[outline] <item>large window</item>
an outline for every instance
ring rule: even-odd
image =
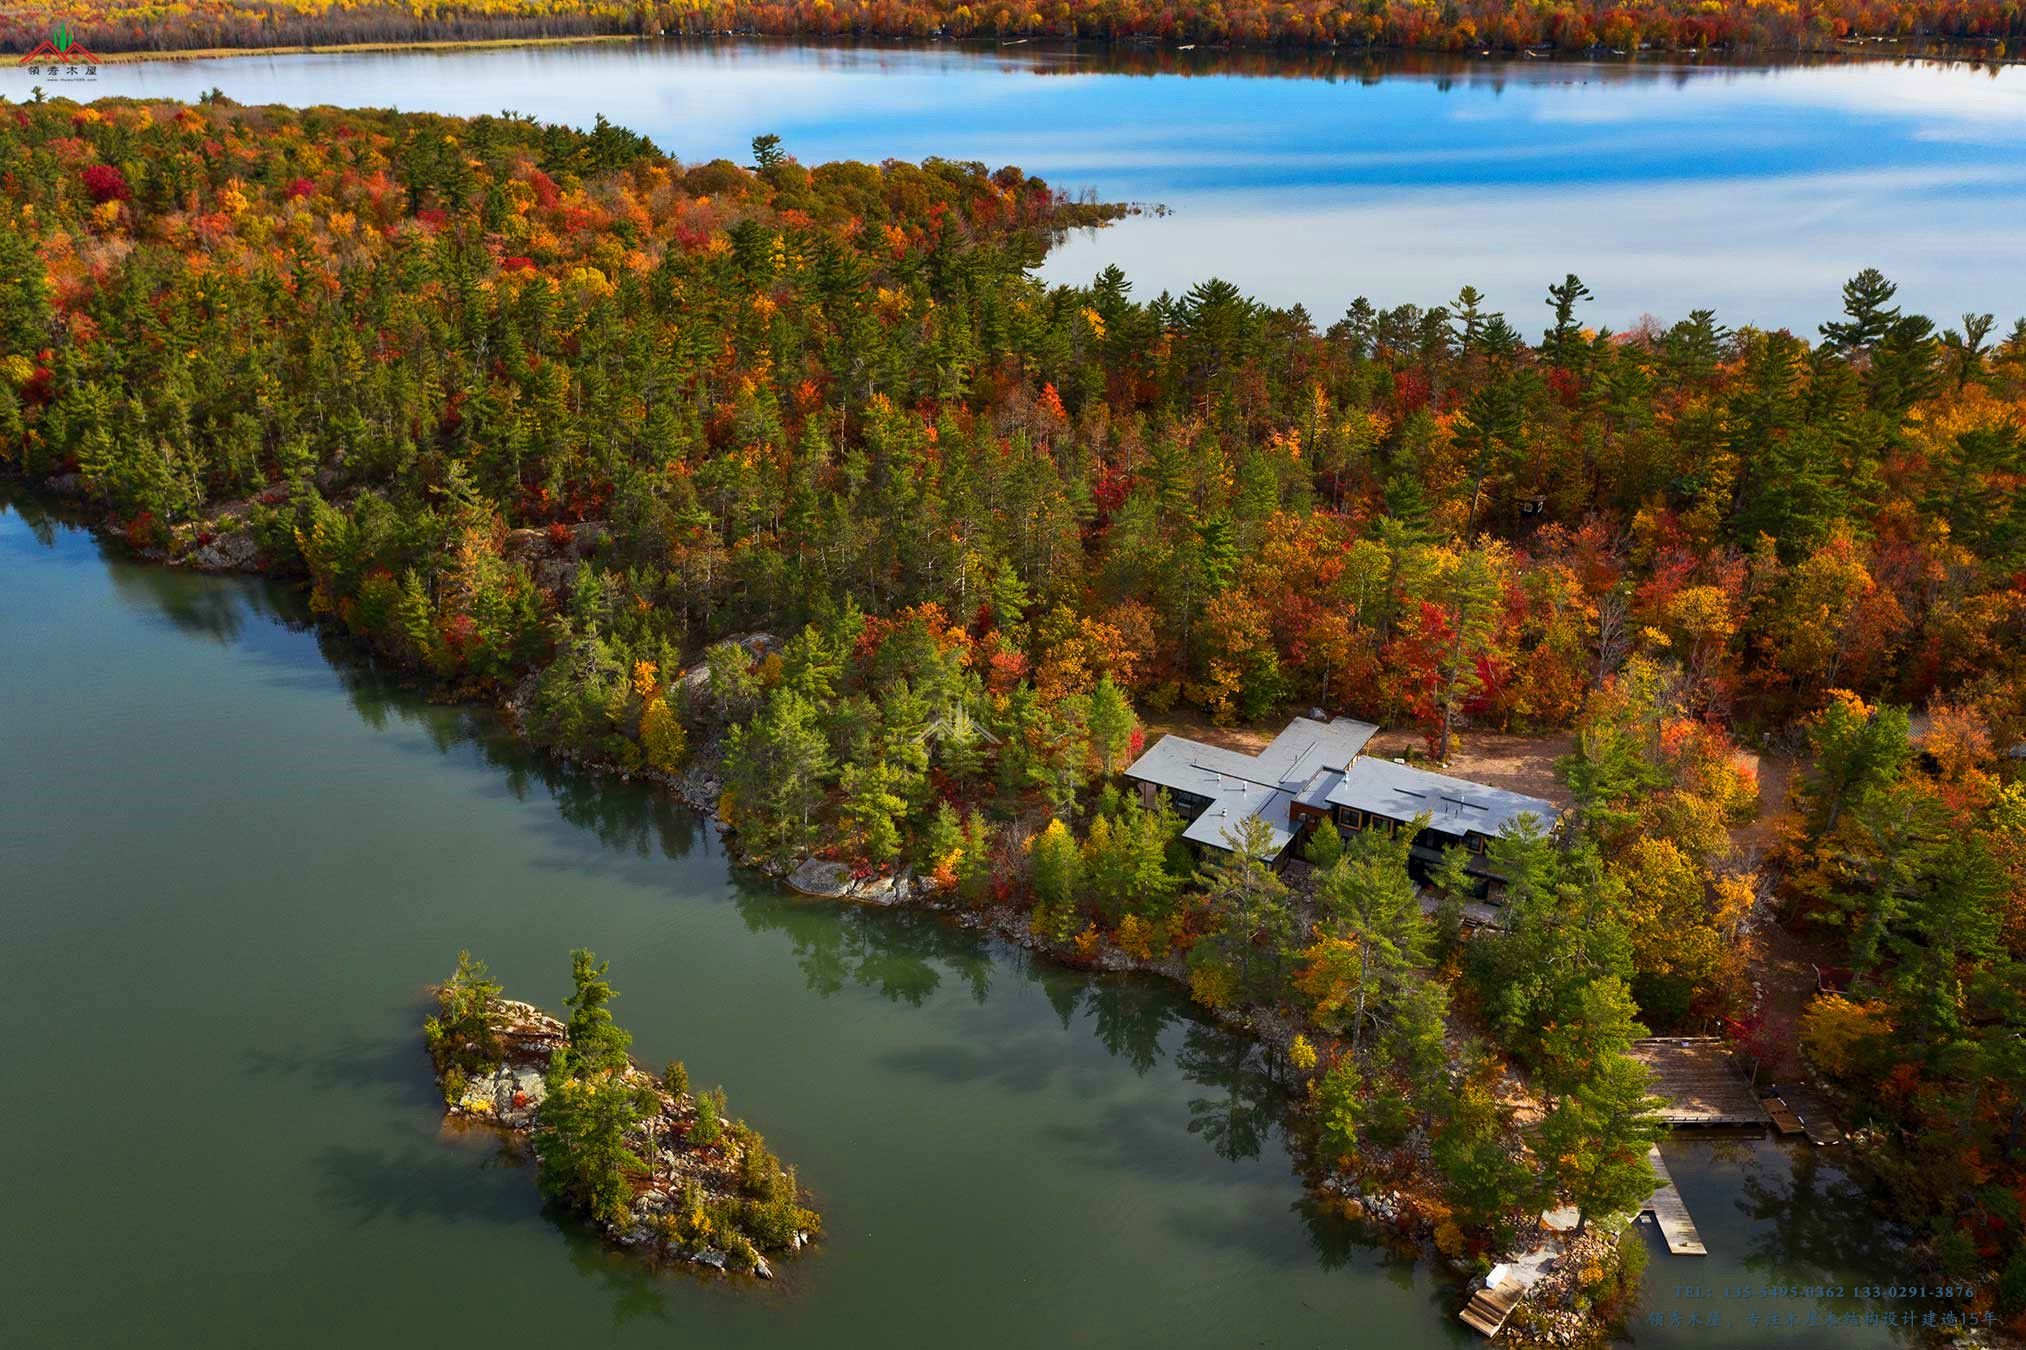
[[[1357,809],[1340,805],[1337,809],[1337,818],[1340,825],[1346,828],[1354,830],[1362,830],[1365,825],[1365,818],[1364,813]]]

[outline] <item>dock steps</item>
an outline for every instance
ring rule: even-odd
[[[1495,1336],[1512,1313],[1525,1289],[1519,1281],[1509,1279],[1495,1288],[1487,1288],[1476,1291],[1468,1304],[1460,1314],[1461,1320],[1487,1337]]]

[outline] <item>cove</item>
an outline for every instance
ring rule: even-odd
[[[561,770],[500,733],[487,713],[431,705],[383,681],[309,626],[295,594],[255,579],[199,576],[133,563],[23,502],[0,514],[0,1014],[8,1027],[14,1151],[0,1290],[23,1345],[425,1345],[467,1335],[664,1346],[672,1335],[746,1345],[1468,1345],[1441,1280],[1388,1258],[1306,1202],[1281,1137],[1282,1104],[1259,1048],[1200,1019],[1163,984],[1065,971],[922,914],[847,909],[791,898],[737,875],[698,816],[645,788]],[[762,1291],[652,1273],[544,1214],[529,1178],[484,1136],[448,1136],[416,1028],[426,995],[460,945],[481,952],[513,992],[556,1004],[568,988],[567,948],[581,942],[606,954],[642,1059],[683,1058],[800,1165],[826,1216],[826,1241]],[[1674,1173],[1714,1253],[1705,1263],[1654,1253],[1641,1316],[1697,1309],[1675,1285],[1852,1284],[1904,1277],[1855,1187],[1824,1153],[1754,1140],[1667,1144]],[[1739,1302],[1722,1304],[1725,1329],[1634,1325],[1638,1345],[1759,1344]],[[1885,1329],[1801,1326],[1781,1343],[1884,1345]],[[1811,1297],[1781,1305],[1803,1317],[1867,1304]]]
[[[1838,310],[1840,284],[1868,265],[1887,269],[1905,307],[1949,325],[1965,310],[1996,310],[2002,331],[2022,307],[2019,288],[1991,285],[2025,266],[2026,69],[1917,61],[1731,67],[1666,59],[1608,62],[1230,56],[973,44],[836,46],[709,40],[460,51],[269,55],[105,66],[87,94],[192,99],[214,86],[240,102],[382,106],[472,115],[509,109],[587,128],[600,113],[687,162],[749,157],[752,137],[775,132],[801,161],[941,157],[1016,165],[1062,189],[1172,208],[1068,240],[1040,269],[1047,281],[1085,285],[1106,264],[1122,266],[1142,300],[1219,276],[1270,304],[1302,304],[1325,327],[1359,294],[1380,306],[1444,304],[1471,283],[1530,337],[1546,323],[1545,287],[1576,271],[1597,295],[1583,321],[1623,329],[1650,312],[1669,323],[1708,306],[1728,325],[1789,326],[1808,337]]]

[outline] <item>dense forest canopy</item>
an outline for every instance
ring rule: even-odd
[[[1059,230],[1110,218],[1012,170],[951,163],[802,166],[763,136],[753,164],[682,165],[632,133],[493,118],[243,107],[206,102],[0,105],[0,462],[90,497],[135,547],[202,559],[240,538],[379,658],[462,694],[513,698],[536,740],[626,768],[673,772],[712,745],[743,849],[788,862],[816,847],[870,868],[907,861],[970,904],[1031,904],[1033,931],[1067,950],[1181,955],[1204,1003],[1297,1009],[1324,1044],[1309,1047],[1325,1155],[1346,1156],[1425,1132],[1470,1231],[1490,1231],[1556,1193],[1603,1210],[1642,1184],[1641,1083],[1622,1053],[1640,1025],[1751,1027],[1750,934],[1766,907],[1847,945],[1848,986],[1802,1028],[1811,1052],[1902,1140],[1894,1193],[1951,1274],[2006,1270],[1996,1306],[2026,1308],[2018,1190],[2025,1176],[2026,803],[2011,750],[2026,740],[2026,326],[1972,313],[1939,328],[1866,271],[1815,335],[1730,326],[1708,310],[1614,334],[1587,327],[1581,280],[1555,281],[1530,320],[1488,312],[1472,288],[1435,307],[1352,308],[1326,325],[1209,279],[1180,296],[1139,297],[1115,268],[1082,287],[1044,287],[1030,272]],[[1571,730],[1574,821],[1558,842],[1522,831],[1493,845],[1512,884],[1508,932],[1460,943],[1453,923],[1425,924],[1395,845],[1375,840],[1315,859],[1314,887],[1295,896],[1244,847],[1199,876],[1175,848],[1176,820],[1115,790],[1145,711],[1257,720],[1312,706],[1420,729],[1432,754],[1481,729]],[[1443,1072],[1452,1008],[1528,1074],[1546,1103],[1538,1174],[1511,1166],[1490,1053]],[[1738,739],[1804,751],[1791,828],[1761,857],[1740,856],[1729,834],[1758,804]]]
[[[429,3],[339,3],[335,0],[205,0],[167,5],[156,0],[104,0],[86,6],[31,2],[0,5],[0,45],[24,53],[47,41],[56,22],[69,21],[93,53],[392,42],[493,40],[575,36],[745,33],[790,36],[980,37],[1011,36],[1303,46],[1384,47],[1444,50],[1550,48],[1565,51],[1654,47],[1751,51],[1825,50],[1852,38],[1928,38],[1997,46],[2026,34],[2026,11],[2014,0],[1535,0],[1358,0],[1181,0],[1055,0],[1047,4],[996,4],[978,0],[484,0],[433,0]]]

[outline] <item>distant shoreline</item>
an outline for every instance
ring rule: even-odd
[[[2026,56],[1980,54],[1973,44],[1941,39],[1886,37],[1842,40],[1830,48],[1781,48],[1748,51],[1658,47],[1623,53],[1604,48],[1572,49],[1486,48],[1474,52],[1396,45],[1332,46],[1234,42],[1185,44],[1143,37],[1020,38],[918,37],[907,35],[803,35],[728,32],[709,34],[582,34],[548,37],[453,38],[106,52],[100,67],[139,63],[233,59],[264,56],[336,55],[555,47],[615,43],[693,47],[729,43],[839,49],[866,47],[973,50],[983,53],[1018,49],[1172,57],[1213,71],[1225,58],[1282,59],[1291,65],[1324,61],[1349,63],[1371,58],[1418,59],[1460,67],[1531,62],[1625,66],[1680,62],[1728,68],[1822,65],[1900,60],[1995,66],[2026,64]]]
[[[655,41],[632,34],[586,34],[556,37],[456,38],[305,45],[281,44],[271,46],[200,48],[136,51],[110,51],[99,67],[149,62],[210,60],[281,55],[349,54],[554,46],[583,44]]]

